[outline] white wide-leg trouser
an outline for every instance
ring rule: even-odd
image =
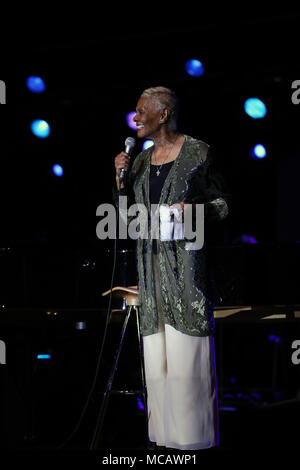
[[[143,337],[144,360],[147,391],[148,423],[149,440],[156,443],[157,445],[186,450],[191,450],[211,447],[219,444],[218,423],[217,390],[216,379],[214,337],[199,337],[183,334],[169,325],[164,325],[160,321],[160,332]]]

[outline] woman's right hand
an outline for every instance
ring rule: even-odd
[[[121,169],[123,169],[126,171],[128,170],[130,161],[130,156],[124,151],[120,153],[115,157],[115,159],[116,177],[117,181],[119,180]]]

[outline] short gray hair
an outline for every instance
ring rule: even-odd
[[[174,91],[168,88],[161,86],[153,87],[145,89],[142,93],[140,97],[149,97],[154,98],[159,102],[161,111],[166,108],[169,110],[170,114],[169,118],[167,122],[167,127],[171,130],[176,130],[177,126],[178,104],[178,100],[176,95]]]

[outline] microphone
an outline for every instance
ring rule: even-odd
[[[131,152],[135,145],[135,139],[132,137],[127,137],[125,141],[125,151],[129,156],[131,153]],[[120,172],[119,181],[119,183],[120,185],[123,181],[125,176],[125,170],[123,167]]]

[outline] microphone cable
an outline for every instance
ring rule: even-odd
[[[101,348],[99,353],[96,367],[91,387],[86,401],[76,425],[72,432],[64,442],[55,449],[59,450],[63,448],[68,444],[78,431],[81,424],[85,415],[93,393],[94,393],[99,373],[100,366],[102,358],[107,332],[110,317],[110,313],[112,300],[112,291],[115,274],[116,263],[117,255],[117,231],[119,223],[119,208],[118,206],[116,221],[116,230],[114,244],[114,249],[113,266],[111,279],[110,290],[109,302],[107,311],[106,315],[106,319],[104,331]],[[92,442],[89,448],[90,450],[92,447],[97,433],[98,421],[93,434]],[[119,186],[118,195],[118,202],[120,195],[120,188]],[[102,404],[104,400],[104,396],[102,402]]]
[[[118,208],[116,220],[116,231],[114,243],[114,253],[113,268],[111,280],[110,292],[108,309],[106,319],[106,323],[103,338],[101,352],[100,352],[93,386],[95,387],[96,381],[96,375],[98,375],[101,359],[107,332],[109,322],[111,306],[112,298],[112,292],[115,273],[116,262],[117,256],[117,231],[119,223],[119,206]],[[93,449],[98,430],[98,424],[102,415],[101,412],[98,416],[95,428],[93,434],[89,449]],[[100,411],[102,412],[103,407],[105,398],[105,394],[103,394],[102,403],[101,401]],[[119,185],[118,198],[118,205],[119,203],[120,191],[120,187]]]

